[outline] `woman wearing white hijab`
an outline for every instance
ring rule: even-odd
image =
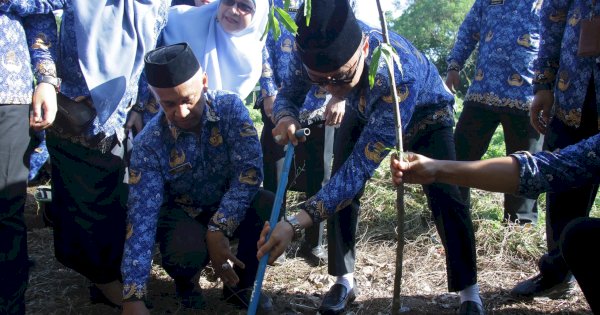
[[[269,0],[220,0],[200,7],[178,6],[171,8],[167,25],[163,31],[161,42],[165,45],[186,42],[190,45],[208,76],[208,88],[215,90],[228,90],[237,94],[243,99],[247,97],[255,86],[261,74],[262,68],[262,50],[265,42],[261,38],[267,23],[269,8]]]

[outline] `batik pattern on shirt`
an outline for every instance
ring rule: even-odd
[[[536,199],[541,192],[558,192],[585,185],[598,183],[600,174],[600,133],[576,144],[567,147],[553,152],[543,151],[533,155],[528,152],[517,152],[510,155],[518,160],[520,180],[517,194]]]
[[[269,31],[263,52],[263,68],[261,77],[259,81],[261,89],[261,97],[275,96],[281,87],[294,81],[294,77],[301,75],[303,65],[297,55],[297,49],[294,36],[284,27],[282,27],[280,36],[276,41],[272,31]],[[306,95],[304,102],[298,117],[301,124],[308,125],[318,122],[324,121],[325,104],[327,93],[322,89],[314,85]],[[293,20],[295,19],[296,11],[300,4],[298,0],[292,3],[288,12]],[[275,0],[274,5],[284,9],[283,0]]]
[[[364,33],[369,36],[370,52],[366,59],[365,70],[359,86],[355,87],[346,100],[347,106],[356,111],[366,125],[355,146],[351,155],[325,186],[314,196],[307,201],[305,208],[312,217],[314,222],[319,222],[346,206],[369,179],[395,143],[395,116],[388,72],[381,59],[375,79],[375,86],[371,89],[368,84],[367,74],[373,50],[381,44],[382,33],[359,22]],[[453,110],[454,98],[447,90],[435,66],[409,42],[399,35],[390,32],[391,43],[398,53],[403,69],[396,66],[394,72],[397,92],[399,97],[404,137],[410,139],[410,130],[421,130],[431,125],[450,126],[454,125]],[[279,95],[275,105],[274,114],[277,120],[287,116],[297,117],[304,96],[312,84],[297,77],[289,86],[284,86]]]
[[[202,122],[198,132],[186,132],[175,127],[170,127],[163,111],[155,116],[135,139],[130,168],[130,185],[128,205],[128,230],[122,267],[125,297],[142,296],[145,292],[145,286],[150,270],[158,216],[161,206],[166,204],[181,208],[194,215],[200,213],[203,207],[218,205],[218,209],[212,216],[209,225],[218,228],[230,237],[244,218],[247,210],[262,181],[262,155],[257,134],[247,109],[237,95],[226,92],[208,91],[206,95],[208,101],[201,118]]]
[[[578,128],[581,124],[582,109],[588,86],[593,76],[594,80],[596,95],[600,95],[600,69],[597,65],[596,57],[578,57],[577,54],[581,24],[584,19],[589,19],[592,15],[600,17],[600,1],[596,1],[594,8],[591,0],[547,0],[542,4],[541,21],[541,32],[543,39],[540,45],[539,56],[535,63],[535,76],[534,83],[538,90],[548,90],[553,89],[555,98],[554,107],[555,116],[568,126]],[[600,108],[600,97],[596,97],[596,102]]]
[[[0,104],[31,104],[32,100],[34,76],[40,81],[42,75],[49,75],[56,76],[56,69],[53,62],[57,44],[56,23],[52,10],[62,8],[61,1],[43,1],[11,0],[0,3]]]
[[[489,0],[476,0],[459,29],[456,42],[447,60],[450,68],[462,68],[467,59],[478,45],[478,52],[476,64],[476,74],[471,83],[464,100],[477,102],[494,107],[501,110],[518,110],[528,113],[533,97],[531,84],[533,77],[533,62],[537,56],[540,39],[539,28],[541,0],[511,1],[500,1],[496,4]]]

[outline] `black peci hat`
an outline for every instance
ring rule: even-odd
[[[157,48],[147,53],[144,58],[145,64],[145,73],[149,85],[159,88],[169,88],[177,86],[187,81],[195,75],[200,69],[200,65],[191,48],[187,43],[180,43]]]
[[[299,12],[296,17],[296,23],[298,26],[298,33],[296,37],[296,43],[303,63],[310,69],[321,72],[330,72],[338,69],[350,60],[362,42],[362,32],[359,26],[352,10],[347,0],[311,0],[311,15],[308,27],[306,24],[306,19],[302,12],[304,11],[304,4],[300,7]]]

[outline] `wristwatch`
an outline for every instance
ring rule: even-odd
[[[292,239],[294,241],[296,241],[300,239],[304,236],[304,229],[300,224],[296,217],[294,216],[286,216],[288,217],[284,217],[284,221],[291,225],[293,229],[294,235]]]
[[[50,84],[54,86],[57,93],[60,91],[61,79],[53,76],[42,76],[40,82],[38,83],[46,83]]]

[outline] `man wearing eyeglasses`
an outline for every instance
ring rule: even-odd
[[[368,71],[374,49],[383,41],[379,31],[357,21],[346,0],[313,0],[311,22],[307,27],[303,14],[297,16],[298,32],[296,39],[299,57],[304,65],[304,74],[293,77],[294,81],[281,90],[275,103],[274,116],[276,124],[272,135],[278,136],[280,145],[291,141],[296,145],[299,140],[292,135],[298,127],[298,109],[311,84],[318,84],[334,96],[346,100],[349,108],[336,135],[334,152],[333,175],[328,183],[302,206],[299,213],[277,224],[268,242],[263,240],[270,227],[265,227],[259,245],[258,258],[269,252],[271,263],[281,254],[292,239],[300,237],[303,229],[329,218],[328,233],[333,233],[338,240],[334,246],[329,238],[329,273],[338,279],[325,295],[319,310],[321,314],[336,314],[342,312],[348,303],[355,299],[357,290],[353,275],[355,260],[355,241],[360,201],[364,186],[395,143],[394,105],[387,68],[381,63],[377,71],[373,88],[369,88]],[[455,154],[452,132],[454,98],[446,89],[435,66],[409,42],[398,34],[390,33],[391,42],[398,54],[401,65],[395,65],[394,73],[403,127],[405,148],[439,158],[454,160]],[[457,186],[432,184],[423,186],[446,252],[449,291],[460,291],[461,303],[459,314],[484,314],[477,283],[477,275],[474,234],[468,206],[463,202]]]

